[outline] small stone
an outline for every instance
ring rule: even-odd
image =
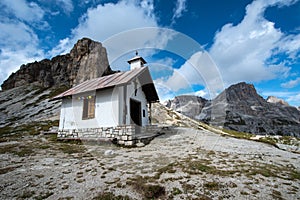
[[[114,151],[112,150],[106,150],[104,153],[104,155],[108,156],[109,155],[113,155],[114,153]]]
[[[144,143],[140,142],[135,145],[138,147],[144,147],[146,145]]]

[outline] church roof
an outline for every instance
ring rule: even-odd
[[[126,62],[130,63],[129,64],[133,62],[133,61],[140,60],[144,63],[142,64],[144,64],[148,63],[143,59],[144,58],[137,55]]]
[[[82,83],[77,85],[70,89],[54,97],[53,99],[60,99],[65,97],[74,95],[86,92],[105,89],[107,88],[111,88],[116,86],[125,85],[137,78],[141,84],[142,85],[142,89],[146,96],[147,101],[150,102],[155,102],[159,101],[158,95],[157,93],[150,74],[148,67],[141,67],[143,68],[138,68],[133,70],[122,72],[120,72],[106,76],[101,77],[94,79],[88,80]]]

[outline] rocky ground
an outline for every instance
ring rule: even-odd
[[[11,135],[6,137],[2,137],[0,145],[0,199],[7,199],[134,199],[300,199],[300,154],[284,151],[264,143],[223,136],[204,130],[199,130],[187,128],[175,128],[156,138],[148,146],[137,148],[124,148],[108,144],[89,144],[83,143],[77,144],[56,141],[55,135],[39,135],[23,134],[22,137]]]

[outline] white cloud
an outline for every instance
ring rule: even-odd
[[[58,45],[55,47],[50,51],[48,53],[50,56],[51,57],[61,54],[65,54],[69,52],[70,52],[70,45],[71,43],[69,38],[65,38],[65,39],[60,40]]]
[[[172,23],[176,23],[175,22],[176,19],[181,17],[184,11],[185,13],[186,9],[186,0],[177,0],[175,10],[174,8],[174,13],[172,19]]]
[[[0,44],[1,48],[0,51],[0,83],[6,79],[10,74],[18,69],[20,65],[26,63],[30,62],[44,58],[44,53],[39,47],[39,39],[34,29],[41,29],[48,28],[48,23],[43,20],[45,12],[40,6],[32,2],[28,2],[24,0],[16,0],[14,1],[4,0],[0,2],[0,7],[2,5],[3,11],[0,15]]]
[[[31,28],[22,22],[9,20],[5,20],[7,21],[0,21],[0,31],[1,29],[0,36],[0,42],[1,46],[10,46],[11,49],[21,49],[28,44],[32,46],[36,45],[38,42],[38,38],[37,36]]]
[[[0,4],[2,4],[2,7],[3,5],[6,12],[14,14],[18,19],[23,20],[29,22],[39,21],[43,19],[44,15],[44,10],[39,7],[36,3],[32,2],[26,2],[26,0],[1,0]]]
[[[279,43],[278,46],[278,51],[280,52],[284,52],[288,55],[290,59],[294,60],[299,59],[300,53],[300,34],[296,35],[292,34],[294,35],[288,35],[283,38],[282,39]]]
[[[38,48],[39,41],[38,37],[30,27],[22,22],[18,21],[8,20],[0,21],[0,47],[1,45],[0,54],[0,83],[2,83],[10,74],[18,69],[20,65],[26,63],[42,59],[44,56],[43,51]]]
[[[163,82],[169,88],[176,92],[182,89],[191,88],[195,85],[201,85],[205,86],[210,95],[210,99],[214,98],[218,93],[224,89],[223,82],[221,78],[220,73],[208,54],[204,51],[199,51],[191,56],[179,69],[174,69],[173,75]]]
[[[288,101],[290,105],[296,106],[300,106],[300,93],[296,94],[295,94],[288,97],[287,100]]]
[[[290,5],[296,1],[268,0],[258,0],[253,2],[246,7],[246,14],[243,20],[237,25],[228,24],[224,25],[220,31],[216,33],[213,44],[209,51],[209,52],[221,71],[223,79],[226,85],[242,81],[257,82],[264,80],[270,80],[282,75],[283,71],[286,76],[289,72],[290,68],[282,64],[268,63],[272,56],[284,52],[294,57],[299,53],[299,47],[300,37],[292,37],[283,33],[280,29],[276,29],[274,23],[269,21],[264,18],[264,13],[267,7],[274,6],[279,6]]]
[[[210,97],[206,89],[202,89],[204,90],[198,90],[191,93],[187,93],[186,95],[192,95],[201,97],[206,99],[210,99]]]
[[[111,36],[127,30],[144,27],[150,27],[157,26],[155,19],[151,16],[149,16],[148,10],[144,10],[138,5],[129,3],[126,1],[120,1],[119,3],[115,4],[110,3],[102,5],[98,5],[96,9],[89,9],[88,11],[80,20],[78,27],[72,31],[73,35],[78,38],[86,36],[100,41],[103,41]]]
[[[140,4],[141,8],[143,9],[145,13],[148,17],[153,18],[154,8],[153,0],[142,0]]]
[[[208,95],[206,90],[199,90],[195,92],[194,95],[202,97],[204,97],[204,98],[208,96],[206,95]]]
[[[290,92],[279,91],[281,92],[275,91],[266,91],[262,92],[262,94],[265,98],[269,96],[274,96],[280,98],[289,103],[289,105],[294,106],[300,106],[300,95],[299,91],[297,92]]]
[[[159,97],[160,101],[160,102],[164,102],[170,99],[172,99],[179,94],[175,92],[165,84],[165,80],[161,79],[157,79],[153,81]]]
[[[69,45],[69,50],[77,40],[83,37],[88,37],[95,40],[102,42],[107,39],[116,34],[126,31],[139,28],[148,27],[157,27],[157,23],[155,18],[151,11],[152,6],[151,1],[144,1],[140,4],[134,1],[129,1],[123,0],[115,4],[109,3],[103,5],[99,5],[95,8],[91,8],[80,18],[78,26],[72,30],[72,35],[68,39]],[[119,48],[123,48],[129,46],[133,41],[134,37],[132,36],[132,40],[128,40],[124,37],[118,46]],[[61,40],[60,44],[55,48],[57,50],[54,52],[59,52],[59,48],[61,45],[63,47],[60,51],[64,53],[66,45],[65,40]],[[149,36],[153,33],[148,33]]]
[[[300,77],[296,78],[295,80],[291,80],[287,82],[281,84],[281,87],[286,88],[293,88],[300,84]]]
[[[64,11],[66,14],[70,14],[73,10],[74,8],[73,4],[71,0],[56,0],[56,3],[60,6],[61,6]]]
[[[32,62],[37,60],[41,60],[43,58],[42,53],[43,52],[38,52],[38,50],[34,47],[30,47],[28,46],[24,49],[13,50],[7,49],[1,49],[0,54],[0,83],[6,79],[10,74],[18,70],[21,64]],[[35,54],[31,53],[31,50],[35,51]]]

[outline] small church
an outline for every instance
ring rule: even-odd
[[[136,52],[136,56],[129,60],[130,71],[120,72],[90,80],[83,82],[53,98],[62,100],[59,125],[58,139],[73,139],[102,140],[100,139],[112,140],[121,145],[130,146],[135,144],[137,136],[146,133],[147,128],[151,128],[151,104],[159,101],[158,95],[148,68],[144,59]]]

